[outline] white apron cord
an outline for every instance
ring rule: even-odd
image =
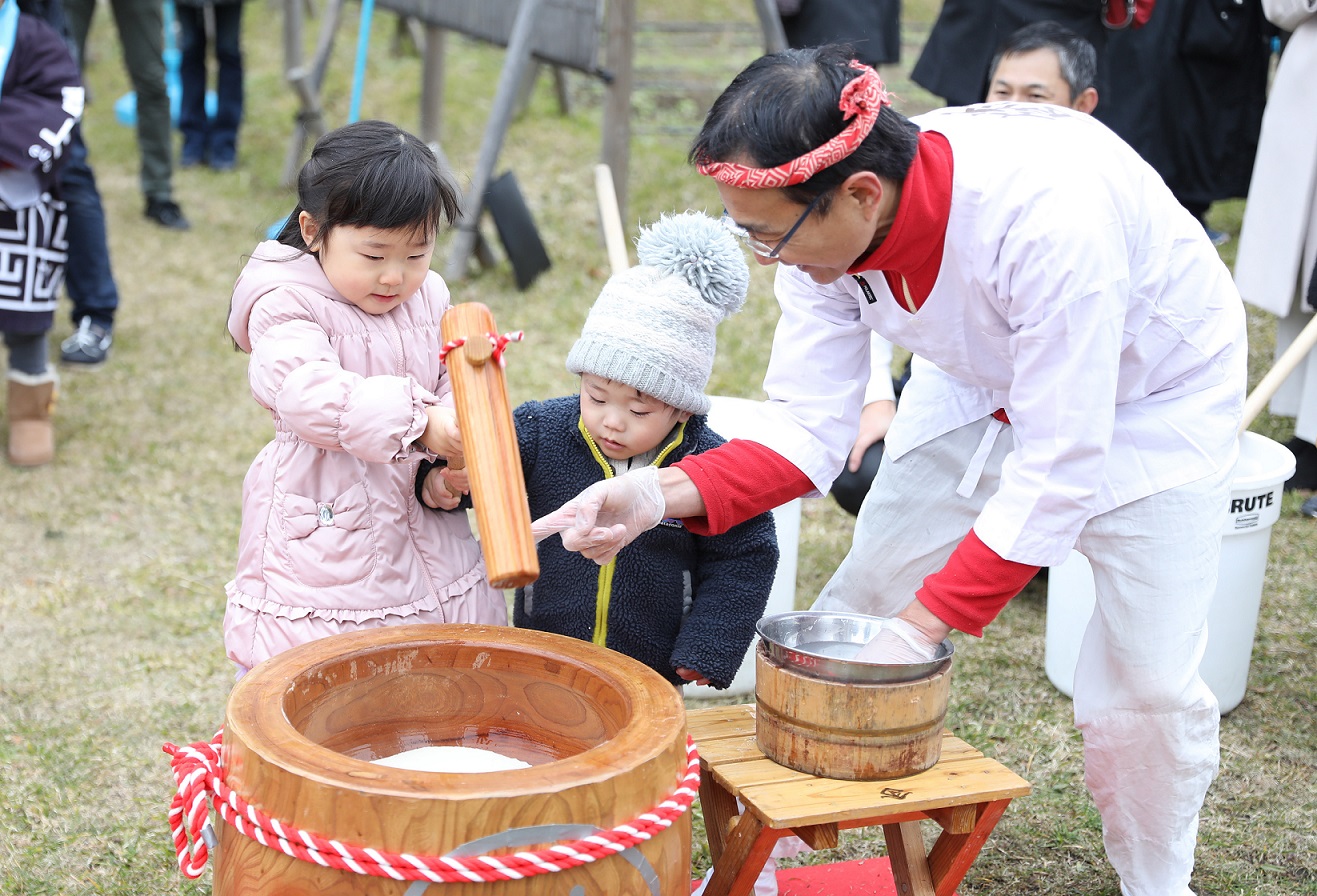
[[[996,439],[978,477],[978,486],[969,499],[956,493],[956,486],[978,446],[983,445],[991,417],[986,416],[911,450],[897,459],[885,456],[858,514],[851,549],[812,606],[816,611],[853,612],[890,618],[909,605],[924,579],[944,566],[956,546],[969,532],[988,498],[997,490],[1003,461],[1013,447],[1013,439]],[[910,520],[919,520],[919,538],[909,537]]]
[[[989,455],[1004,424],[996,418],[992,417],[976,450],[956,490],[956,494],[968,499],[974,492],[980,479]]]

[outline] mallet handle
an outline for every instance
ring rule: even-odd
[[[612,274],[617,274],[627,270],[630,266],[624,231],[622,226],[613,177],[609,166],[605,164],[597,164],[595,168],[596,191],[601,223]]]
[[[453,305],[441,319],[441,335],[446,344],[464,339],[464,343],[448,352],[447,362],[469,474],[472,497],[490,584],[500,588],[519,587],[537,579],[539,570],[517,440],[502,367],[492,359],[491,335],[497,334],[492,314],[484,304],[472,302]]]
[[[1282,354],[1246,399],[1240,429],[1241,433],[1246,430],[1290,374],[1317,343],[1317,315],[1298,334],[1293,342]]]

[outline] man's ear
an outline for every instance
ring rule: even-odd
[[[855,202],[867,221],[877,214],[884,192],[885,185],[877,174],[870,171],[859,171],[849,176],[840,186],[839,194]]]
[[[1091,87],[1081,92],[1072,104],[1072,108],[1086,114],[1092,114],[1098,103],[1098,93],[1096,88]]]

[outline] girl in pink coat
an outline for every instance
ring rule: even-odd
[[[461,456],[461,445],[448,377],[440,359],[440,318],[451,302],[444,280],[429,269],[438,228],[458,219],[460,198],[451,179],[422,141],[388,123],[364,120],[333,131],[319,140],[298,178],[298,204],[276,240],[260,243],[236,283],[227,326],[238,347],[250,354],[249,381],[255,400],[271,412],[275,433],[246,474],[236,579],[226,585],[225,645],[241,676],[255,664],[290,647],[331,634],[390,624],[454,622],[507,623],[505,598],[488,584],[480,550],[455,496],[445,497],[447,513],[427,512],[415,498],[413,484],[420,460]]]

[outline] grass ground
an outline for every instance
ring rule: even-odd
[[[0,797],[0,893],[12,896],[73,893],[130,895],[209,892],[209,878],[187,884],[177,874],[164,820],[172,786],[161,742],[207,739],[222,720],[232,674],[219,643],[224,584],[233,571],[242,476],[270,429],[245,387],[245,358],[232,350],[223,327],[230,288],[246,254],[292,203],[279,178],[296,105],[281,76],[280,9],[268,0],[253,0],[245,15],[249,102],[238,171],[224,175],[194,169],[176,173],[176,195],[194,224],[190,233],[166,233],[142,219],[133,133],[113,120],[113,101],[127,90],[108,9],[97,13],[87,73],[94,95],[86,130],[111,223],[112,251],[123,300],[111,362],[99,372],[66,371],[58,415],[59,459],[35,472],[0,467],[0,540]],[[1206,896],[1296,896],[1317,894],[1317,684],[1313,671],[1317,530],[1290,495],[1275,526],[1247,698],[1223,723],[1222,769],[1203,816],[1195,887]],[[1014,803],[961,889],[964,895],[1115,896],[1118,888],[1103,858],[1099,825],[1085,792],[1069,703],[1043,675],[1045,594],[1035,585],[1010,605],[983,641],[961,637],[948,724],[955,732],[1033,781],[1035,793]],[[601,90],[596,82],[572,76],[570,112],[562,115],[545,77],[511,127],[499,164],[516,172],[555,266],[526,292],[517,292],[505,263],[453,286],[456,297],[488,303],[501,327],[526,329],[529,341],[513,349],[509,379],[513,401],[565,393],[574,387],[561,363],[608,271],[595,216],[592,165],[598,155]],[[713,187],[684,166],[685,149],[707,102],[758,50],[750,3],[670,1],[659,10],[643,5],[627,231],[667,210],[717,209]],[[472,170],[502,57],[488,47],[452,40],[442,145],[459,173]],[[725,326],[711,392],[757,398],[775,312],[767,269],[758,269],[746,311]],[[419,63],[382,14],[376,21],[363,113],[418,128]],[[847,548],[852,520],[829,500],[805,502],[797,602],[807,607]],[[904,62],[884,72],[907,114],[938,105],[907,79],[937,2],[906,3]],[[326,90],[330,122],[345,121],[354,33],[350,24],[341,35]],[[1251,322],[1254,383],[1270,358],[1272,321],[1259,314]],[[837,852],[802,858],[804,862],[878,854],[881,841],[852,833]],[[1241,204],[1214,208],[1213,226],[1237,234]],[[1253,428],[1284,441],[1288,423],[1264,415]],[[695,873],[707,868],[707,855],[697,848]]]

